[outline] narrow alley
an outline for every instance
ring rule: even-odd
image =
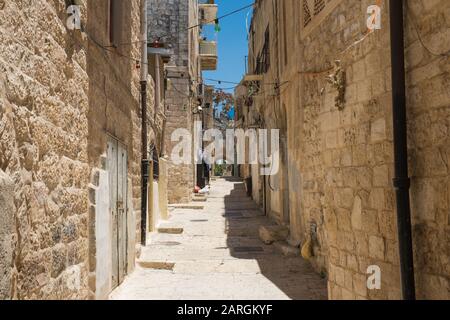
[[[184,300],[212,300],[221,299],[226,300],[273,299],[277,300],[290,299],[315,300],[327,298],[326,281],[314,272],[309,263],[298,257],[283,257],[274,245],[264,245],[258,235],[258,230],[261,225],[270,225],[271,223],[249,197],[245,193],[244,185],[241,181],[231,178],[220,178],[212,182],[212,189],[205,202],[196,200],[192,205],[174,209],[167,226],[148,238],[149,245],[144,247],[135,272],[126,279],[122,285],[111,294],[111,299],[163,300],[169,299]],[[162,232],[180,232],[182,228],[182,234],[160,233]]]
[[[450,53],[450,0],[132,0],[0,1],[0,302],[11,300],[151,300],[168,314],[179,315],[160,305],[168,299],[174,309],[185,300],[223,300],[236,305],[242,300],[450,300]]]

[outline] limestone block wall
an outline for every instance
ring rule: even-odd
[[[297,165],[303,179],[301,204],[302,210],[302,228],[305,239],[312,239],[314,246],[314,264],[318,271],[327,271],[330,299],[400,299],[399,262],[397,244],[395,198],[392,182],[393,175],[392,130],[389,29],[387,2],[382,0],[382,29],[365,36],[368,1],[355,1],[343,0],[319,25],[300,41],[301,50],[300,71],[313,73],[302,75],[300,83],[300,103],[302,111],[302,141],[301,152]],[[448,92],[449,74],[449,58],[432,54],[419,42],[413,22],[427,45],[435,52],[448,52],[450,48],[448,32],[450,4],[446,1],[430,1],[414,0],[410,4],[406,22],[407,104],[408,113],[410,164],[412,183],[411,191],[417,292],[419,298],[437,298],[448,299],[450,274],[449,265],[449,144],[450,96]],[[336,90],[325,81],[326,72],[338,58],[347,76],[344,110],[340,111],[335,105]],[[381,268],[382,290],[368,290],[366,286],[368,265],[377,265]]]
[[[166,1],[160,0],[149,0],[148,5],[148,23],[149,41],[158,40],[174,52],[166,68],[169,74],[170,85],[165,94],[165,111],[166,119],[164,140],[166,154],[170,157],[174,144],[171,140],[171,136],[174,130],[182,128],[187,129],[191,134],[193,130],[192,115],[191,111],[194,106],[194,100],[190,89],[193,85],[193,92],[197,92],[195,87],[199,80],[197,59],[192,55],[193,51],[198,52],[197,44],[193,43],[189,37],[190,33],[198,33],[198,29],[186,30],[190,26],[198,23],[190,20],[197,17],[197,1],[189,0]],[[168,197],[169,203],[189,202],[194,184],[194,165],[174,165],[170,158],[168,164]]]
[[[66,30],[66,18],[65,1],[50,2],[46,1],[8,1],[0,4],[0,168],[14,182],[14,230],[11,275],[11,296],[15,299],[85,299],[93,297],[96,289],[95,274],[97,251],[95,234],[89,227],[95,227],[95,212],[90,206],[98,202],[90,197],[89,186],[93,172],[103,167],[102,156],[106,150],[108,136],[113,136],[127,146],[129,191],[133,191],[133,204],[130,208],[130,220],[136,230],[140,230],[140,165],[141,154],[140,139],[139,71],[134,60],[125,57],[140,57],[139,44],[104,50],[98,44],[109,45],[107,0],[92,2],[80,1],[82,23],[87,33]],[[122,42],[139,38],[140,20],[140,0],[123,3],[123,17]],[[153,113],[153,83],[149,84],[149,114]]]
[[[171,87],[166,92],[166,118],[165,143],[167,155],[171,158],[172,150],[179,141],[171,142],[173,132],[178,129],[186,129],[192,133],[193,131],[191,109],[192,111],[192,102],[190,97],[189,80],[181,78],[171,78]],[[194,185],[194,164],[187,164],[177,165],[169,160],[167,164],[168,175],[167,182],[169,187],[167,191],[168,199],[169,203],[185,203],[190,201],[192,192]]]
[[[87,250],[88,246],[87,227],[88,222],[87,187],[89,172],[87,145],[88,134],[87,117],[89,104],[86,50],[80,35],[66,32],[65,23],[67,18],[64,1],[5,1],[0,6],[0,169],[4,171],[14,183],[14,231],[11,295],[14,299],[59,298],[83,299],[87,297]],[[86,17],[86,1],[82,1],[82,17]]]
[[[142,153],[140,89],[140,70],[136,62],[140,60],[140,44],[125,45],[107,50],[103,49],[91,42],[89,45],[88,58],[89,94],[89,109],[88,122],[89,126],[88,145],[89,163],[94,176],[105,170],[104,157],[107,147],[107,141],[111,136],[125,146],[127,153],[128,186],[127,227],[127,272],[131,272],[134,267],[134,259],[140,250],[141,202],[141,165]],[[110,209],[109,199],[103,199],[110,194],[101,191],[103,197],[90,202],[90,260],[90,276],[89,281],[91,298],[106,298],[111,289],[111,284],[107,282],[111,274],[108,263],[103,261],[101,271],[96,261],[109,259],[107,244],[109,234],[104,234],[105,230],[101,223],[106,218],[101,214],[104,209],[99,209],[97,203],[107,202],[106,209]],[[140,1],[123,1],[122,6],[122,26],[120,34],[120,43],[125,43],[140,37]],[[108,1],[103,1],[89,2],[88,10],[95,19],[88,20],[88,29],[91,37],[101,44],[109,44],[109,36],[108,19],[101,19],[108,11]],[[148,76],[147,101],[147,115],[149,122],[154,118],[155,94],[154,90],[155,86],[152,76]],[[155,133],[152,126],[148,122],[148,145],[155,141]],[[105,185],[97,185],[98,181],[94,178],[93,186],[96,191],[96,198]],[[93,234],[103,234],[103,243],[98,243],[99,247],[95,247],[98,239]],[[98,222],[94,217],[101,219]]]
[[[262,120],[261,129],[274,129],[279,130],[280,140],[279,170],[271,176],[261,176],[260,169],[263,167],[252,165],[253,197],[257,202],[266,208],[266,212],[270,218],[281,224],[289,224],[288,180],[287,169],[287,122],[285,109],[279,98],[280,92],[286,89],[286,83],[282,86],[276,87],[279,82],[282,70],[282,60],[279,51],[282,33],[279,27],[279,13],[282,7],[282,2],[262,1],[257,1],[251,27],[249,43],[249,71],[254,74],[260,72],[263,77],[259,92],[254,95],[254,104],[253,108]],[[257,71],[258,61],[263,59],[262,54],[265,45],[269,45],[269,53],[267,57],[267,72]],[[268,43],[264,43],[268,35]]]

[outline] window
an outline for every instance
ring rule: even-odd
[[[342,0],[303,0],[301,8],[302,24],[303,28],[302,33],[302,38],[306,37],[309,33],[323,21],[336,7]]]
[[[268,26],[265,32],[264,41],[264,45],[260,54],[258,57],[256,67],[256,73],[258,74],[267,73],[270,67],[270,31],[269,26]]]
[[[109,0],[109,37],[111,45],[115,46],[115,47],[119,46],[121,40],[122,20],[122,6],[123,4],[122,0]]]

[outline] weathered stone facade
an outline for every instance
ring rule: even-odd
[[[397,242],[395,196],[392,184],[393,170],[392,120],[389,15],[386,1],[381,1],[382,29],[369,33],[366,24],[369,1],[328,1],[322,13],[306,27],[303,1],[280,1],[279,11],[262,9],[273,4],[268,1],[257,1],[257,11],[252,24],[253,33],[250,42],[250,71],[254,69],[264,36],[267,25],[270,31],[270,66],[279,65],[281,71],[278,80],[281,88],[275,98],[270,98],[271,92],[262,93],[263,98],[254,98],[258,109],[274,109],[268,101],[278,99],[286,108],[288,149],[290,238],[303,243],[312,242],[313,255],[311,261],[317,270],[328,274],[329,297],[333,299],[400,299],[399,260]],[[418,297],[424,299],[448,299],[450,286],[449,253],[450,215],[449,156],[450,96],[448,92],[449,82],[449,28],[450,6],[448,1],[437,1],[411,0],[405,14],[405,28],[407,79],[407,100],[410,172],[412,179],[411,200],[412,209],[416,286]],[[327,77],[336,71],[337,59],[346,75],[345,100],[342,110],[336,107],[337,90],[327,81]],[[381,267],[382,290],[367,290],[367,268],[370,264]],[[264,84],[276,79],[269,70],[264,76]],[[283,14],[283,5],[287,6],[287,12],[296,12],[276,20],[274,16]],[[266,124],[274,119],[269,110],[263,113]],[[281,106],[278,110],[278,119],[285,112]]]
[[[87,187],[89,172],[87,145],[88,130],[87,116],[89,105],[86,51],[81,44],[81,36],[68,33],[64,25],[66,17],[64,1],[50,5],[41,0],[31,4],[19,1],[4,3],[0,11],[0,64],[1,74],[0,167],[14,182],[15,225],[14,258],[12,280],[12,297],[18,299],[49,298],[84,298],[88,296],[87,274],[88,268],[87,253],[88,245],[87,228],[88,224]]]
[[[277,97],[282,92],[284,93],[287,87],[294,84],[280,82],[281,73],[286,70],[279,51],[282,33],[279,29],[278,22],[282,2],[261,1],[256,3],[252,24],[251,36],[249,42],[249,69],[254,73],[261,73],[257,70],[265,69],[263,78],[256,93],[252,95],[255,108],[246,109],[247,115],[242,114],[246,119],[246,127],[258,127],[262,129],[280,129],[280,168],[275,175],[263,177],[259,174],[261,165],[251,165],[251,171],[253,190],[253,198],[265,208],[265,213],[280,224],[289,224],[289,215],[288,188],[289,182],[287,170],[288,166],[287,159],[287,125],[286,108]]]
[[[114,204],[109,203],[108,193],[100,200],[97,191],[101,172],[110,170],[105,164],[108,136],[124,144],[127,155],[128,207],[127,215],[137,226],[126,231],[130,239],[139,239],[140,211],[140,139],[139,71],[135,65],[140,56],[140,45],[100,48],[109,45],[109,0],[100,0],[95,2],[80,1],[82,24],[87,32],[69,31],[66,27],[67,14],[65,1],[36,1],[32,3],[21,1],[7,1],[0,5],[0,172],[14,182],[14,224],[10,297],[14,299],[77,299],[98,298],[96,280],[97,257],[99,253],[97,221],[99,200],[106,202],[104,216]],[[122,2],[120,42],[129,42],[139,38],[140,20],[140,1]],[[133,268],[135,254],[134,243],[127,241],[128,272]],[[152,83],[149,90],[149,110],[153,108]],[[0,276],[0,296],[5,294],[3,280]],[[3,249],[1,254],[2,263],[12,257],[3,257]]]
[[[172,51],[171,59],[166,68],[166,76],[169,82],[165,95],[165,112],[166,120],[164,137],[165,152],[170,158],[174,146],[180,141],[171,141],[172,133],[178,129],[187,129],[192,137],[194,130],[193,125],[193,111],[198,105],[197,99],[198,87],[201,82],[201,71],[199,67],[199,27],[189,29],[189,27],[198,25],[198,0],[179,0],[175,1],[151,0],[148,3],[149,43],[157,41]],[[195,167],[192,160],[192,164],[176,165],[171,161],[168,162],[168,186],[168,197],[169,203],[182,203],[190,201],[195,179]],[[193,160],[193,150],[191,156]]]

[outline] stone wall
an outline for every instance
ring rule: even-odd
[[[172,142],[171,137],[173,132],[178,129],[187,129],[192,134],[193,130],[192,125],[191,114],[192,102],[190,97],[189,80],[175,77],[170,79],[171,87],[166,92],[166,118],[167,116],[165,135],[164,137],[167,155],[171,157],[173,148],[179,141]],[[185,203],[190,201],[194,183],[194,165],[190,164],[177,165],[169,160],[167,164],[168,172],[168,199],[169,203]],[[187,69],[181,68],[187,72]]]
[[[285,85],[275,95],[286,108],[288,144],[290,240],[294,244],[311,242],[313,255],[310,261],[318,272],[328,275],[329,297],[333,299],[400,299],[399,265],[394,188],[392,184],[393,164],[390,48],[388,2],[382,0],[382,29],[369,34],[366,24],[369,1],[333,0],[326,2],[328,6],[307,29],[303,29],[303,1],[284,0],[276,12],[271,1],[259,0],[252,24],[253,32],[249,44],[249,71],[254,69],[256,56],[261,49],[266,27],[279,36],[275,44],[271,36],[271,67],[264,77],[265,84],[276,78],[271,70],[276,62],[280,69],[279,81]],[[405,21],[407,79],[407,100],[410,173],[412,179],[411,200],[412,210],[416,284],[418,297],[428,299],[448,299],[450,284],[449,256],[450,204],[449,155],[450,97],[448,93],[449,81],[449,16],[450,4],[446,1],[410,0]],[[336,71],[335,60],[339,60],[346,75],[345,102],[341,111],[336,105],[337,89],[327,81],[327,77]],[[374,264],[381,268],[381,290],[367,290],[367,267]],[[270,98],[254,96],[255,106],[264,105],[270,110]],[[267,123],[280,117],[267,111],[261,114]],[[283,16],[283,5],[287,5],[287,11],[296,13]],[[277,31],[273,20],[278,13]],[[417,33],[422,37],[422,45]]]
[[[390,72],[389,20],[386,0],[382,2],[383,28],[367,35],[366,25],[368,1],[343,1],[310,33],[300,41],[301,51],[300,72],[311,72],[302,76],[300,93],[303,116],[302,128],[304,137],[299,165],[303,178],[302,223],[305,238],[314,240],[314,264],[318,270],[328,270],[329,296],[334,299],[400,299],[399,259],[397,245],[395,198],[392,182],[393,175],[392,114]],[[445,1],[430,2],[411,0],[406,22],[406,47],[409,144],[412,185],[411,193],[417,292],[419,298],[448,298],[449,281],[448,256],[449,213],[448,186],[448,132],[450,109],[450,96],[446,93],[449,79],[448,58],[431,55],[420,43],[413,25],[413,20],[427,44],[437,52],[448,52],[450,45],[448,34],[448,20],[443,12],[449,12],[449,3]],[[332,67],[335,60],[340,60],[347,77],[344,109],[340,111],[335,105],[336,89],[326,82],[325,77],[334,71],[322,72]],[[382,290],[367,290],[367,268],[370,264],[381,267]]]
[[[170,84],[165,93],[165,111],[166,119],[164,139],[165,151],[170,158],[174,145],[178,142],[171,142],[171,136],[174,130],[183,128],[188,130],[192,135],[193,129],[192,110],[196,106],[194,96],[191,92],[195,92],[199,82],[198,57],[198,29],[187,30],[189,26],[198,24],[197,1],[193,0],[179,0],[175,1],[149,0],[148,5],[149,42],[158,40],[174,52],[170,62],[166,65],[167,74]],[[190,201],[194,183],[195,168],[193,164],[185,165],[175,165],[169,160],[168,165],[168,203],[181,203]]]
[[[129,179],[134,196],[134,208],[139,218],[140,192],[135,192],[140,185],[140,138],[140,133],[139,74],[135,60],[125,57],[140,57],[139,44],[111,49],[100,48],[99,44],[108,45],[107,0],[100,0],[95,2],[79,1],[83,23],[88,33],[67,30],[65,25],[67,17],[64,1],[35,1],[31,4],[25,1],[7,1],[0,5],[0,167],[14,182],[14,230],[11,296],[15,299],[88,299],[95,288],[95,278],[89,278],[87,274],[96,268],[89,256],[96,241],[91,235],[89,226],[95,223],[89,209],[89,184],[95,168],[102,168],[102,157],[105,153],[107,136],[114,136],[127,146],[129,163]],[[140,24],[139,11],[140,1],[124,2],[122,43],[138,38]],[[139,219],[135,225],[139,231]]]
[[[274,172],[271,176],[261,176],[260,171],[264,166],[258,165],[252,165],[253,198],[263,207],[270,218],[281,224],[289,224],[289,202],[287,201],[288,189],[287,164],[287,119],[278,95],[286,88],[285,84],[281,86],[280,78],[282,70],[281,56],[279,50],[281,34],[279,27],[280,10],[283,2],[262,1],[257,1],[252,21],[249,54],[249,69],[255,75],[257,71],[258,59],[262,60],[262,52],[265,45],[265,36],[267,31],[269,36],[269,51],[267,72],[263,73],[263,79],[260,83],[260,90],[253,96],[254,104],[254,109],[249,117],[256,113],[261,120],[261,129],[279,129],[280,141],[280,166],[278,172]]]
[[[172,1],[160,0],[148,0],[148,23],[149,41],[153,41],[158,40],[166,45],[166,47],[173,50],[173,56],[169,65],[173,66],[188,67],[189,63],[189,47],[188,32],[185,30],[188,28],[189,10],[189,5],[191,0],[176,0]]]
[[[14,181],[15,228],[12,281],[12,297],[16,299],[55,298],[87,298],[87,249],[88,245],[87,230],[88,219],[87,210],[87,185],[89,177],[87,146],[88,81],[86,63],[86,53],[79,34],[67,33],[65,26],[66,16],[64,2],[35,1],[31,4],[25,1],[6,1],[0,7],[0,89],[0,167]],[[83,16],[86,11],[86,5],[82,4]]]
[[[89,93],[89,125],[88,148],[89,162],[95,176],[98,169],[103,170],[107,169],[104,165],[108,138],[112,137],[125,146],[128,154],[128,177],[127,246],[127,274],[133,270],[135,258],[140,252],[141,216],[141,166],[142,152],[140,90],[140,72],[139,65],[135,62],[140,60],[140,43],[120,46],[106,51],[91,42],[89,47],[88,58]],[[140,39],[140,1],[122,2],[122,25],[119,43],[126,43],[133,39]],[[95,261],[109,257],[102,252],[98,252],[91,242],[90,249],[90,282],[91,298],[106,298],[112,287],[100,288],[95,275],[99,275]],[[148,76],[147,100],[148,134],[148,146],[155,142],[156,137],[151,123],[154,118],[155,94],[154,90],[155,86],[153,78]],[[88,30],[92,30],[91,37],[102,43],[109,43],[108,19],[90,19],[88,23]],[[102,17],[108,10],[108,1],[98,1],[94,3],[89,3],[88,10],[95,17]],[[91,215],[90,223],[91,231],[96,230],[99,234],[99,223],[93,220]],[[90,213],[96,204],[91,202]],[[95,178],[92,187],[102,187],[95,185]],[[95,237],[91,237],[92,241],[96,241]],[[99,218],[99,211],[95,214]]]

